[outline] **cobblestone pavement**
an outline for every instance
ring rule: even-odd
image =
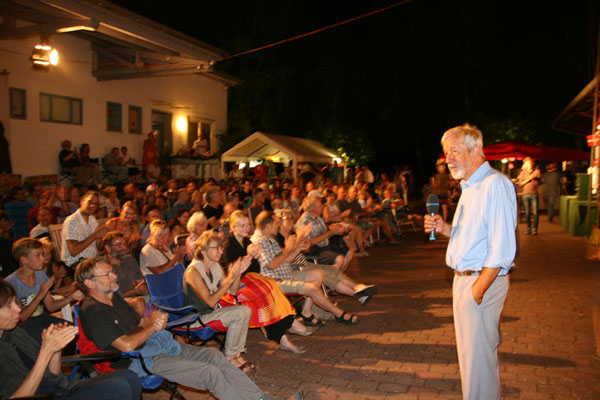
[[[331,321],[310,338],[294,337],[293,341],[309,350],[303,355],[297,356],[278,350],[275,344],[264,339],[260,330],[254,329],[249,332],[247,358],[258,363],[259,367],[253,378],[266,393],[279,399],[287,399],[300,387],[308,399],[460,399],[460,383],[456,356],[451,305],[451,273],[444,263],[446,240],[427,243],[422,232],[409,232],[400,246],[375,246],[370,249],[371,255],[350,267],[348,274],[360,282],[378,284],[379,294],[364,307],[350,298],[339,296],[333,297],[343,309],[360,314],[361,321],[357,326],[349,327]],[[542,215],[539,236],[524,235],[523,224],[520,228],[520,254],[511,278],[511,285],[501,324],[502,343],[499,351],[504,399],[600,399],[600,363],[591,357],[595,347],[592,323],[592,303],[598,304],[600,263],[585,260],[585,241],[581,238],[572,238],[559,224],[549,224]],[[183,390],[186,399],[210,399],[210,395],[190,390]],[[165,391],[152,394],[144,394],[145,398],[167,398]]]

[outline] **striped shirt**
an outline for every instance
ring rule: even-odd
[[[287,261],[282,262],[278,268],[274,269],[267,268],[268,266],[277,255],[283,251],[275,239],[266,237],[260,230],[256,230],[250,239],[254,243],[258,243],[261,247],[260,255],[258,259],[261,269],[259,274],[278,280],[292,280],[292,265]]]

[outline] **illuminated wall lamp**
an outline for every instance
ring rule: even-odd
[[[34,68],[40,68],[45,69],[51,66],[56,66],[59,60],[59,56],[57,50],[52,48],[50,45],[43,43],[35,45],[30,59],[32,62]]]

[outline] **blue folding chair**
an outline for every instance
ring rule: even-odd
[[[227,328],[223,326],[220,321],[214,321],[204,324],[193,306],[183,306],[184,298],[183,279],[186,267],[181,263],[177,263],[171,268],[161,274],[147,274],[145,277],[152,305],[169,314],[169,322],[167,328],[176,334],[185,337],[189,343],[195,343],[200,341],[203,345],[207,340],[214,339],[223,348],[225,342],[216,336],[217,333],[226,333]],[[200,326],[192,328],[191,325],[198,320]]]
[[[84,363],[90,363],[96,372],[100,374],[106,373],[115,370],[110,366],[110,361],[121,358],[134,358],[139,359],[143,370],[147,375],[140,378],[141,387],[145,390],[155,390],[162,387],[170,393],[169,400],[173,400],[176,396],[181,400],[186,400],[184,396],[177,390],[177,383],[169,381],[161,376],[154,374],[148,369],[140,352],[136,351],[125,352],[115,351],[101,351],[92,340],[86,337],[79,319],[79,305],[74,305],[73,310],[75,324],[78,328],[78,332],[77,347],[81,354],[63,357],[62,361],[65,363],[79,363],[69,377],[70,381],[77,378],[80,379],[89,375],[89,368],[82,368]]]

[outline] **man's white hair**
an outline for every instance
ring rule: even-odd
[[[483,151],[483,137],[481,131],[476,127],[467,123],[466,124],[454,127],[446,131],[442,137],[441,141],[442,147],[449,138],[459,135],[458,136],[462,137],[464,144],[468,151],[478,148],[482,158],[485,158]]]

